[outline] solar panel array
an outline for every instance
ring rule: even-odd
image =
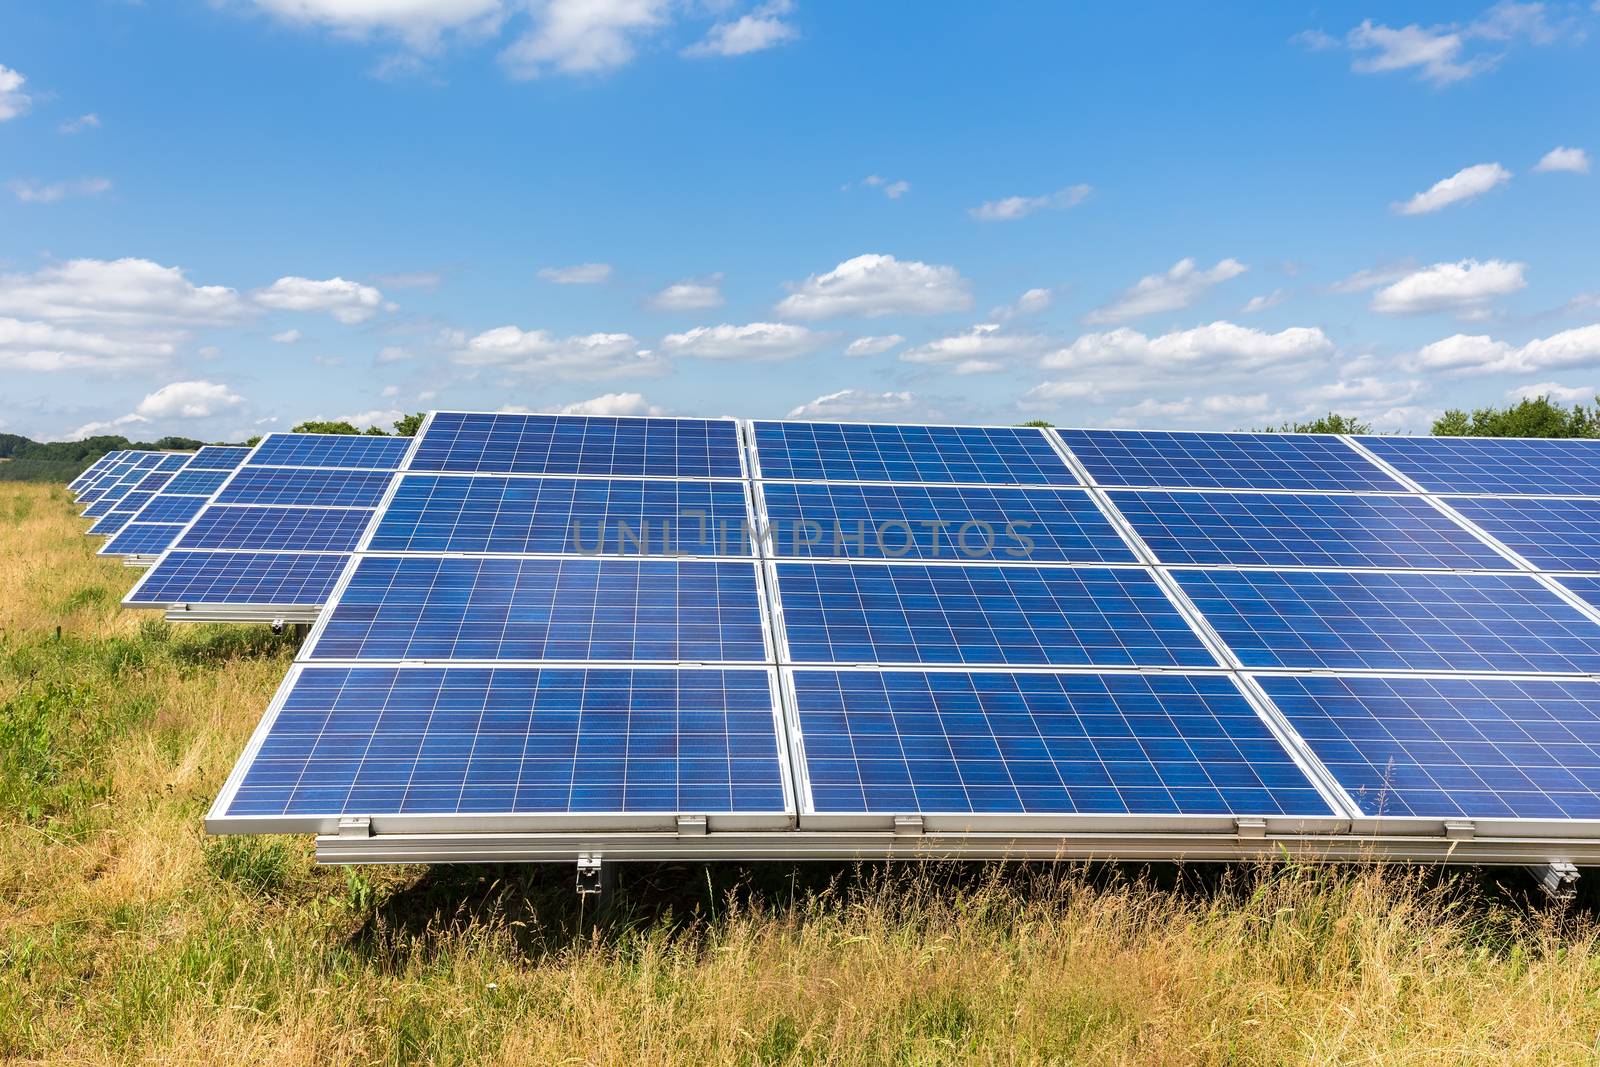
[[[239,463],[233,455],[206,455],[202,470],[184,470],[171,485],[187,490],[186,498],[151,498],[151,523],[129,523],[129,541],[108,548],[161,554],[122,602],[131,607],[161,607],[188,617],[248,620],[287,618],[306,622],[322,608],[345,561],[356,546],[412,442],[410,438],[316,434],[268,433]],[[207,476],[181,485],[178,480],[203,473]],[[198,506],[193,501],[202,491],[207,494]]]
[[[139,455],[107,456],[73,485],[122,527],[163,553],[126,602],[140,606],[222,605],[239,612],[322,608],[319,620],[210,816],[214,830],[336,830],[342,818],[369,818],[383,830],[669,830],[700,817],[718,830],[884,831],[909,818],[935,830],[1063,831],[1112,826],[1178,834],[1260,819],[1276,829],[1417,833],[1461,818],[1553,837],[1595,835],[1600,819],[1600,443],[847,424],[435,412],[416,440],[271,434],[219,485],[190,484],[201,457],[152,476]]]
[[[166,549],[228,477],[229,473],[245,461],[251,450],[241,446],[205,446],[165,482],[100,550],[100,554],[126,557],[131,562],[147,564]]]

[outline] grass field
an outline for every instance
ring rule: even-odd
[[[333,1064],[400,1063],[1221,1063],[1592,1063],[1600,1022],[1600,947],[1589,894],[1567,910],[1535,907],[1522,876],[1377,867],[1174,868],[657,866],[625,868],[607,905],[583,915],[567,868],[315,868],[308,839],[204,837],[200,820],[292,657],[293,646],[260,628],[178,627],[116,607],[135,573],[97,556],[62,487],[0,484],[0,1062]]]

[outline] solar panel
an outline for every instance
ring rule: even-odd
[[[1600,608],[1600,577],[1592,576],[1560,576],[1559,583],[1593,607]]]
[[[349,551],[354,549],[372,514],[369,509],[222,506],[214,503],[201,512],[176,543],[175,548],[194,549],[331,551]]]
[[[775,566],[790,662],[835,664],[1123,666],[1214,666],[1216,661],[1150,575],[1142,569],[1084,568],[976,565],[782,563]]]
[[[1600,570],[1600,501],[1545,498],[1448,497],[1449,504],[1488,533],[1537,567],[1552,570]]]
[[[209,497],[228,479],[230,472],[225,470],[192,470],[186,469],[175,475],[165,492],[170,495],[183,495]]]
[[[1162,563],[1373,568],[1514,569],[1510,561],[1422,498],[1405,496],[1159,491],[1112,491],[1109,497]]]
[[[257,446],[249,461],[252,466],[320,467],[383,470],[397,470],[411,445],[411,438],[358,435],[275,433],[266,436]]]
[[[761,478],[840,481],[879,481],[996,484],[1075,485],[1079,482],[1040,429],[1021,427],[977,427],[756,421],[753,425]]]
[[[118,461],[123,454],[122,450],[118,450],[103,455],[94,461],[67,484],[69,491],[76,493],[90,483],[111,465]]]
[[[1545,819],[1600,819],[1600,682],[1528,679],[1261,676],[1259,681],[1311,749],[1368,816],[1392,816]]]
[[[136,556],[157,555],[168,547],[181,531],[187,519],[173,522],[129,522],[102,547],[100,555]]]
[[[744,476],[736,425],[732,420],[531,415],[436,412],[408,468],[416,471],[706,478],[739,478]]]
[[[824,558],[1069,562],[1134,562],[1138,558],[1083,489],[900,485],[807,484],[770,482],[762,484],[774,552],[777,556]]]
[[[365,556],[359,559],[340,597],[306,655],[310,659],[645,661],[653,662],[767,662],[755,565],[735,562],[612,559],[547,559]]]
[[[203,446],[195,455],[185,469],[189,471],[202,470],[232,471],[245,461],[252,449],[247,446]]]
[[[1517,495],[1600,495],[1600,441],[1577,439],[1533,439],[1469,437],[1408,437],[1364,436],[1357,439],[1366,448],[1430,492]]]
[[[1332,809],[1227,676],[1117,674],[795,670],[793,680],[811,810],[817,813],[1028,814],[1332,815]]]
[[[375,507],[390,484],[393,475],[388,471],[359,470],[334,468],[318,469],[265,467],[248,465],[242,467],[215,498],[217,504],[249,504],[315,506]]]
[[[178,604],[219,604],[273,606],[320,606],[325,602],[349,558],[347,554],[256,552],[197,552],[173,550],[164,555],[160,565],[150,569],[123,601],[130,607],[166,607]]]
[[[1183,589],[1246,667],[1566,673],[1600,672],[1600,626],[1528,575],[1390,572],[1180,570],[1172,572]]]
[[[183,468],[171,474],[169,479],[159,490],[101,550],[99,554],[144,557],[158,555],[170,545],[184,527],[204,506],[207,500],[229,476],[231,470],[244,460],[251,449],[235,446],[205,446],[192,456]]]
[[[752,548],[744,487],[734,482],[510,476],[404,475],[372,535],[369,550],[404,552],[478,552],[523,554],[750,555]]]
[[[141,523],[186,523],[205,507],[207,496],[160,493],[153,497],[137,514],[137,521]]]
[[[163,461],[163,454],[151,452],[143,454],[107,484],[92,491],[94,499],[84,511],[86,517],[97,518],[107,513],[125,496],[134,490],[143,479]]]
[[[1066,429],[1056,432],[1099,485],[1136,487],[1394,491],[1405,488],[1343,440],[1333,435],[1285,433],[1228,433]]]
[[[790,811],[777,735],[772,672],[761,669],[297,666],[286,684],[283,700],[233,790],[219,801],[215,814],[228,818],[290,817],[306,828],[329,830],[340,815],[465,815],[722,814],[765,815],[781,827]]]

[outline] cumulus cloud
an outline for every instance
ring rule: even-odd
[[[787,418],[817,420],[889,418],[905,416],[916,408],[917,402],[913,393],[906,391],[893,391],[876,393],[849,388],[820,396],[789,411]]]
[[[634,58],[639,40],[669,21],[668,0],[533,0],[530,13],[534,25],[500,53],[500,60],[513,78],[531,79],[553,72],[567,74],[599,74],[624,66]]]
[[[1376,293],[1371,302],[1372,310],[1389,315],[1406,315],[1445,311],[1472,313],[1483,309],[1494,299],[1526,288],[1523,263],[1492,260],[1482,262],[1469,259],[1451,263],[1435,264],[1409,274]]]
[[[1199,397],[1190,396],[1166,401],[1148,398],[1134,405],[1119,409],[1116,413],[1116,422],[1128,425],[1137,425],[1166,420],[1191,421],[1214,421],[1225,417],[1234,418],[1260,417],[1272,407],[1270,394],[1263,392],[1251,394],[1215,394]]]
[[[965,331],[916,346],[901,353],[899,359],[907,363],[951,366],[957,374],[985,373],[1002,369],[1006,361],[1040,354],[1046,342],[1039,336],[1005,333],[998,323],[977,324]]]
[[[1186,308],[1211,288],[1245,273],[1248,267],[1232,258],[1224,259],[1208,270],[1198,269],[1193,258],[1186,258],[1179,261],[1165,273],[1145,276],[1110,304],[1095,309],[1085,316],[1085,321],[1094,324],[1109,324],[1156,313]]]
[[[1429,344],[1418,350],[1408,361],[1409,367],[1424,372],[1463,375],[1506,373],[1534,373],[1600,364],[1600,323],[1564,331],[1517,346],[1485,335],[1454,335]]]
[[[1428,189],[1413,196],[1407,201],[1391,205],[1394,211],[1403,215],[1417,215],[1431,213],[1446,207],[1476,198],[1509,181],[1512,175],[1498,162],[1469,166],[1435,183]]]
[[[1089,197],[1093,190],[1091,185],[1079,183],[1048,194],[1033,196],[1012,196],[983,203],[968,211],[971,216],[980,221],[992,222],[1019,220],[1042,210],[1065,210],[1079,205]]]
[[[989,317],[992,321],[1003,322],[1038,314],[1046,310],[1053,304],[1054,293],[1049,288],[1033,288],[1024,292],[1014,303],[997,307],[991,310]]]
[[[794,6],[791,0],[770,0],[735,20],[715,22],[703,40],[683,50],[683,54],[690,57],[737,56],[765,50],[793,40],[799,36],[798,31],[793,25],[783,20],[783,16],[791,14]]]
[[[498,29],[507,7],[502,0],[253,0],[258,8],[287,22],[325,28],[351,37],[378,34],[395,37],[413,49],[428,50],[436,46],[443,33],[457,30],[472,33],[490,33]]]
[[[851,342],[846,348],[844,353],[845,357],[866,357],[883,353],[903,343],[905,338],[898,334],[875,336],[863,336]]]
[[[50,265],[35,272],[0,275],[0,313],[71,324],[110,324],[146,328],[181,328],[232,323],[250,312],[235,290],[220,286],[195,286],[180,268],[163,266],[145,259],[127,258],[111,261],[80,258]]]
[[[559,410],[559,414],[601,416],[636,416],[660,414],[662,409],[649,403],[642,394],[635,392],[618,392],[603,394],[592,398],[563,406]]]
[[[302,332],[296,329],[289,329],[271,335],[271,340],[281,344],[294,344],[302,340]]]
[[[274,309],[304,312],[326,312],[343,324],[354,325],[371,319],[383,305],[382,293],[376,288],[337,277],[325,281],[290,276],[279,279],[267,287],[256,291],[251,297],[258,305]]]
[[[1516,387],[1506,393],[1507,399],[1518,400],[1526,400],[1547,397],[1553,401],[1564,404],[1593,404],[1597,398],[1597,390],[1595,386],[1589,385],[1568,387],[1554,382],[1547,381]]]
[[[22,90],[27,80],[21,73],[0,63],[0,121],[6,121],[17,117],[26,112],[31,104],[31,97]]]
[[[1264,294],[1253,297],[1240,309],[1242,314],[1251,314],[1260,312],[1282,304],[1288,298],[1285,289],[1279,288],[1268,294]]]
[[[611,265],[604,263],[592,262],[565,267],[546,267],[537,272],[539,278],[557,284],[566,285],[597,284],[609,281],[613,273]]]
[[[1361,292],[1397,281],[1415,271],[1415,264],[1409,261],[1360,270],[1329,286],[1329,291],[1342,294]]]
[[[52,204],[66,199],[99,196],[111,190],[112,182],[102,176],[82,179],[45,183],[32,179],[19,179],[8,182],[7,187],[21,203]]]
[[[171,383],[149,394],[136,406],[134,414],[149,420],[180,418],[190,419],[210,417],[244,404],[244,398],[225,385],[202,380],[194,380]]]
[[[58,125],[58,131],[64,134],[74,134],[101,127],[101,121],[96,113],[87,113],[76,118],[64,121]]]
[[[878,188],[890,199],[898,199],[912,188],[910,183],[904,179],[892,181],[873,173],[862,180],[861,185]]]
[[[740,326],[728,324],[695,328],[685,332],[666,335],[661,342],[662,350],[671,355],[720,360],[780,360],[792,358],[818,349],[830,340],[829,335],[794,324],[756,322]]]
[[[1365,74],[1412,72],[1420,79],[1441,87],[1458,83],[1493,69],[1511,46],[1520,44],[1547,45],[1561,37],[1558,28],[1548,19],[1548,9],[1542,4],[1501,0],[1473,21],[1426,27],[1414,24],[1396,28],[1366,19],[1340,39],[1316,30],[1297,35],[1295,40],[1314,51],[1325,51],[1342,46],[1354,54],[1351,70]]]
[[[175,344],[169,339],[116,336],[104,332],[76,329],[51,323],[0,316],[0,368],[46,372],[76,370],[123,370],[158,364],[172,357],[175,351]]]
[[[1046,368],[1081,370],[1112,367],[1123,373],[1136,368],[1155,374],[1205,374],[1210,375],[1254,373],[1326,359],[1335,350],[1331,341],[1319,327],[1291,327],[1273,334],[1223,321],[1203,326],[1153,337],[1129,328],[1082,335],[1069,346],[1046,355],[1040,364]]]
[[[699,310],[723,306],[724,299],[720,290],[721,272],[702,279],[687,279],[668,286],[652,296],[649,305],[657,310],[676,311]]]
[[[1553,149],[1542,157],[1534,169],[1539,172],[1567,172],[1585,174],[1590,171],[1590,160],[1585,150],[1581,148],[1571,148],[1562,146]]]
[[[515,326],[509,325],[486,331],[461,341],[452,354],[453,361],[464,366],[498,368],[506,371],[535,375],[546,375],[567,380],[591,380],[659,373],[665,369],[665,363],[648,350],[641,349],[636,339],[627,333],[599,333],[561,338],[543,330],[525,331]]]
[[[889,254],[864,254],[845,261],[829,271],[788,286],[791,293],[776,305],[781,316],[804,319],[819,319],[851,315],[873,317],[891,314],[932,314],[966,310],[973,304],[969,284],[954,267],[929,264],[914,260],[901,261]]]

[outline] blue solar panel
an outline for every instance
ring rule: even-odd
[[[755,434],[761,477],[768,479],[1072,485],[1079,483],[1042,432],[1036,428],[930,426],[787,422],[755,422]]]
[[[159,472],[171,473],[183,469],[193,457],[193,453],[167,453],[161,455],[153,469]]]
[[[1600,819],[1600,683],[1590,681],[1430,678],[1260,676],[1260,682],[1308,745],[1368,816],[1570,819]]]
[[[743,476],[736,424],[730,420],[451,413],[435,413],[408,468],[420,471],[451,472],[738,478]]]
[[[1561,576],[1558,580],[1560,584],[1589,604],[1600,609],[1600,577],[1590,576]]]
[[[372,515],[369,509],[293,508],[211,505],[196,518],[177,544],[181,548],[323,551],[349,551],[354,549]]]
[[[217,504],[264,504],[271,505],[376,507],[394,475],[387,471],[349,470],[335,468],[309,469],[264,467],[251,464],[242,467],[214,498]]]
[[[263,438],[248,462],[254,466],[334,467],[385,470],[397,470],[412,442],[412,438],[359,435],[274,433]]]
[[[704,662],[766,661],[767,656],[753,563],[612,559],[533,559],[412,557],[362,557],[307,657],[314,659],[479,659]]]
[[[1539,568],[1553,570],[1600,570],[1600,501],[1561,499],[1456,497],[1447,502],[1495,538]]]
[[[1600,627],[1529,576],[1406,572],[1258,571],[1181,570],[1172,572],[1184,590],[1247,667],[1343,668],[1584,673],[1600,671]]]
[[[782,815],[789,810],[779,752],[770,675],[764,670],[553,668],[307,667],[292,677],[286,698],[222,814],[231,817],[438,814],[729,813]]]
[[[325,602],[349,557],[345,554],[261,552],[192,552],[175,550],[164,555],[123,601],[130,606],[159,607],[182,603],[293,606],[320,606]]]
[[[233,470],[243,463],[251,452],[251,448],[242,446],[205,446],[198,451],[185,469],[190,470]]]
[[[1150,575],[1142,569],[1048,568],[1015,565],[831,564],[778,564],[778,583],[791,662],[800,663],[1103,666],[1214,666],[1215,660]]]
[[[1163,563],[1394,568],[1479,569],[1514,570],[1510,561],[1421,498],[1401,496],[1144,491],[1113,491],[1109,497]]]
[[[1361,444],[1430,492],[1517,495],[1600,495],[1600,441],[1580,439],[1536,439],[1465,437],[1402,437],[1372,436],[1358,438]]]
[[[166,495],[188,495],[210,497],[229,477],[229,472],[216,470],[191,470],[187,469],[175,475],[164,491]]]
[[[68,483],[69,490],[78,491],[89,484],[109,467],[119,461],[124,452],[114,451],[102,456],[93,462]]]
[[[208,499],[203,496],[171,495],[164,493],[153,497],[136,516],[137,523],[186,523],[205,507]]]
[[[852,558],[890,558],[1052,562],[1135,562],[1137,557],[1083,489],[899,485],[804,484],[775,482],[762,484],[774,551],[781,556]]]
[[[88,531],[91,536],[108,536],[116,533],[126,526],[133,517],[134,513],[129,511],[112,511],[98,518]]]
[[[1331,809],[1228,677],[1218,676],[795,670],[793,677],[812,806],[815,813],[1034,814],[1332,815]]]
[[[182,522],[140,522],[129,523],[100,550],[101,555],[156,555],[165,550],[184,528]]]
[[[1060,430],[1063,440],[1100,485],[1185,488],[1296,489],[1397,491],[1401,485],[1341,439],[1332,435],[1281,433],[1217,433],[1116,430]]]
[[[369,550],[411,552],[449,551],[507,553],[748,555],[752,552],[744,488],[737,482],[430,475],[404,474],[373,535]]]

